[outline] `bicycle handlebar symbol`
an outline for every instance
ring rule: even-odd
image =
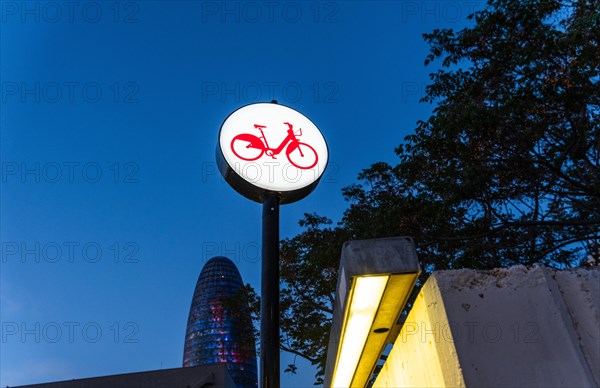
[[[300,169],[309,169],[315,166],[318,160],[318,155],[314,148],[308,144],[299,141],[297,137],[302,136],[302,131],[300,128],[297,135],[293,130],[293,125],[285,121],[285,123],[288,127],[287,131],[288,135],[277,148],[270,148],[263,130],[267,126],[254,124],[254,128],[258,129],[262,133],[260,137],[247,133],[238,134],[232,139],[231,148],[234,154],[239,158],[246,161],[253,161],[258,159],[265,154],[274,159],[280,154],[287,145],[285,153],[287,158],[291,164]]]

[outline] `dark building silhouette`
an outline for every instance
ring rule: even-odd
[[[232,261],[224,257],[214,257],[207,262],[200,273],[193,296],[189,314],[186,332],[184,349],[183,366],[188,367],[224,363],[238,388],[257,387],[258,383],[255,341],[252,335],[251,317],[242,309],[236,308],[231,305],[239,290],[243,285],[238,269]]]
[[[217,388],[237,388],[224,364],[217,364],[209,366],[201,366],[186,368],[177,368],[138,372],[61,381],[21,386],[15,387],[11,386],[10,388],[162,388],[166,387],[173,388],[182,388],[199,387],[206,388],[210,387]]]

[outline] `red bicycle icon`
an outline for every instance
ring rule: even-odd
[[[242,160],[251,161],[259,159],[264,154],[274,159],[280,154],[287,145],[286,151],[285,151],[287,158],[291,164],[300,169],[309,169],[317,165],[318,157],[317,153],[313,147],[305,143],[298,141],[297,136],[302,136],[302,131],[300,128],[297,134],[293,131],[293,125],[287,122],[283,123],[288,126],[287,136],[277,148],[270,148],[263,131],[266,126],[255,124],[254,127],[260,131],[262,136],[258,137],[252,134],[246,133],[238,134],[232,139],[231,148],[234,154]]]

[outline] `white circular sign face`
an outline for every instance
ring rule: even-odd
[[[219,137],[219,146],[225,160],[234,171],[248,183],[262,189],[275,192],[282,192],[298,190],[312,184],[320,178],[327,164],[328,158],[328,149],[324,138],[313,122],[296,110],[274,103],[257,103],[242,107],[231,114],[222,125]]]

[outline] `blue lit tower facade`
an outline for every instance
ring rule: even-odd
[[[188,320],[185,339],[183,363],[184,367],[225,363],[238,388],[258,387],[256,352],[251,320],[249,314],[240,314],[240,310],[231,307],[231,301],[243,285],[238,269],[232,261],[225,257],[213,257],[205,264],[198,278],[191,305]]]

